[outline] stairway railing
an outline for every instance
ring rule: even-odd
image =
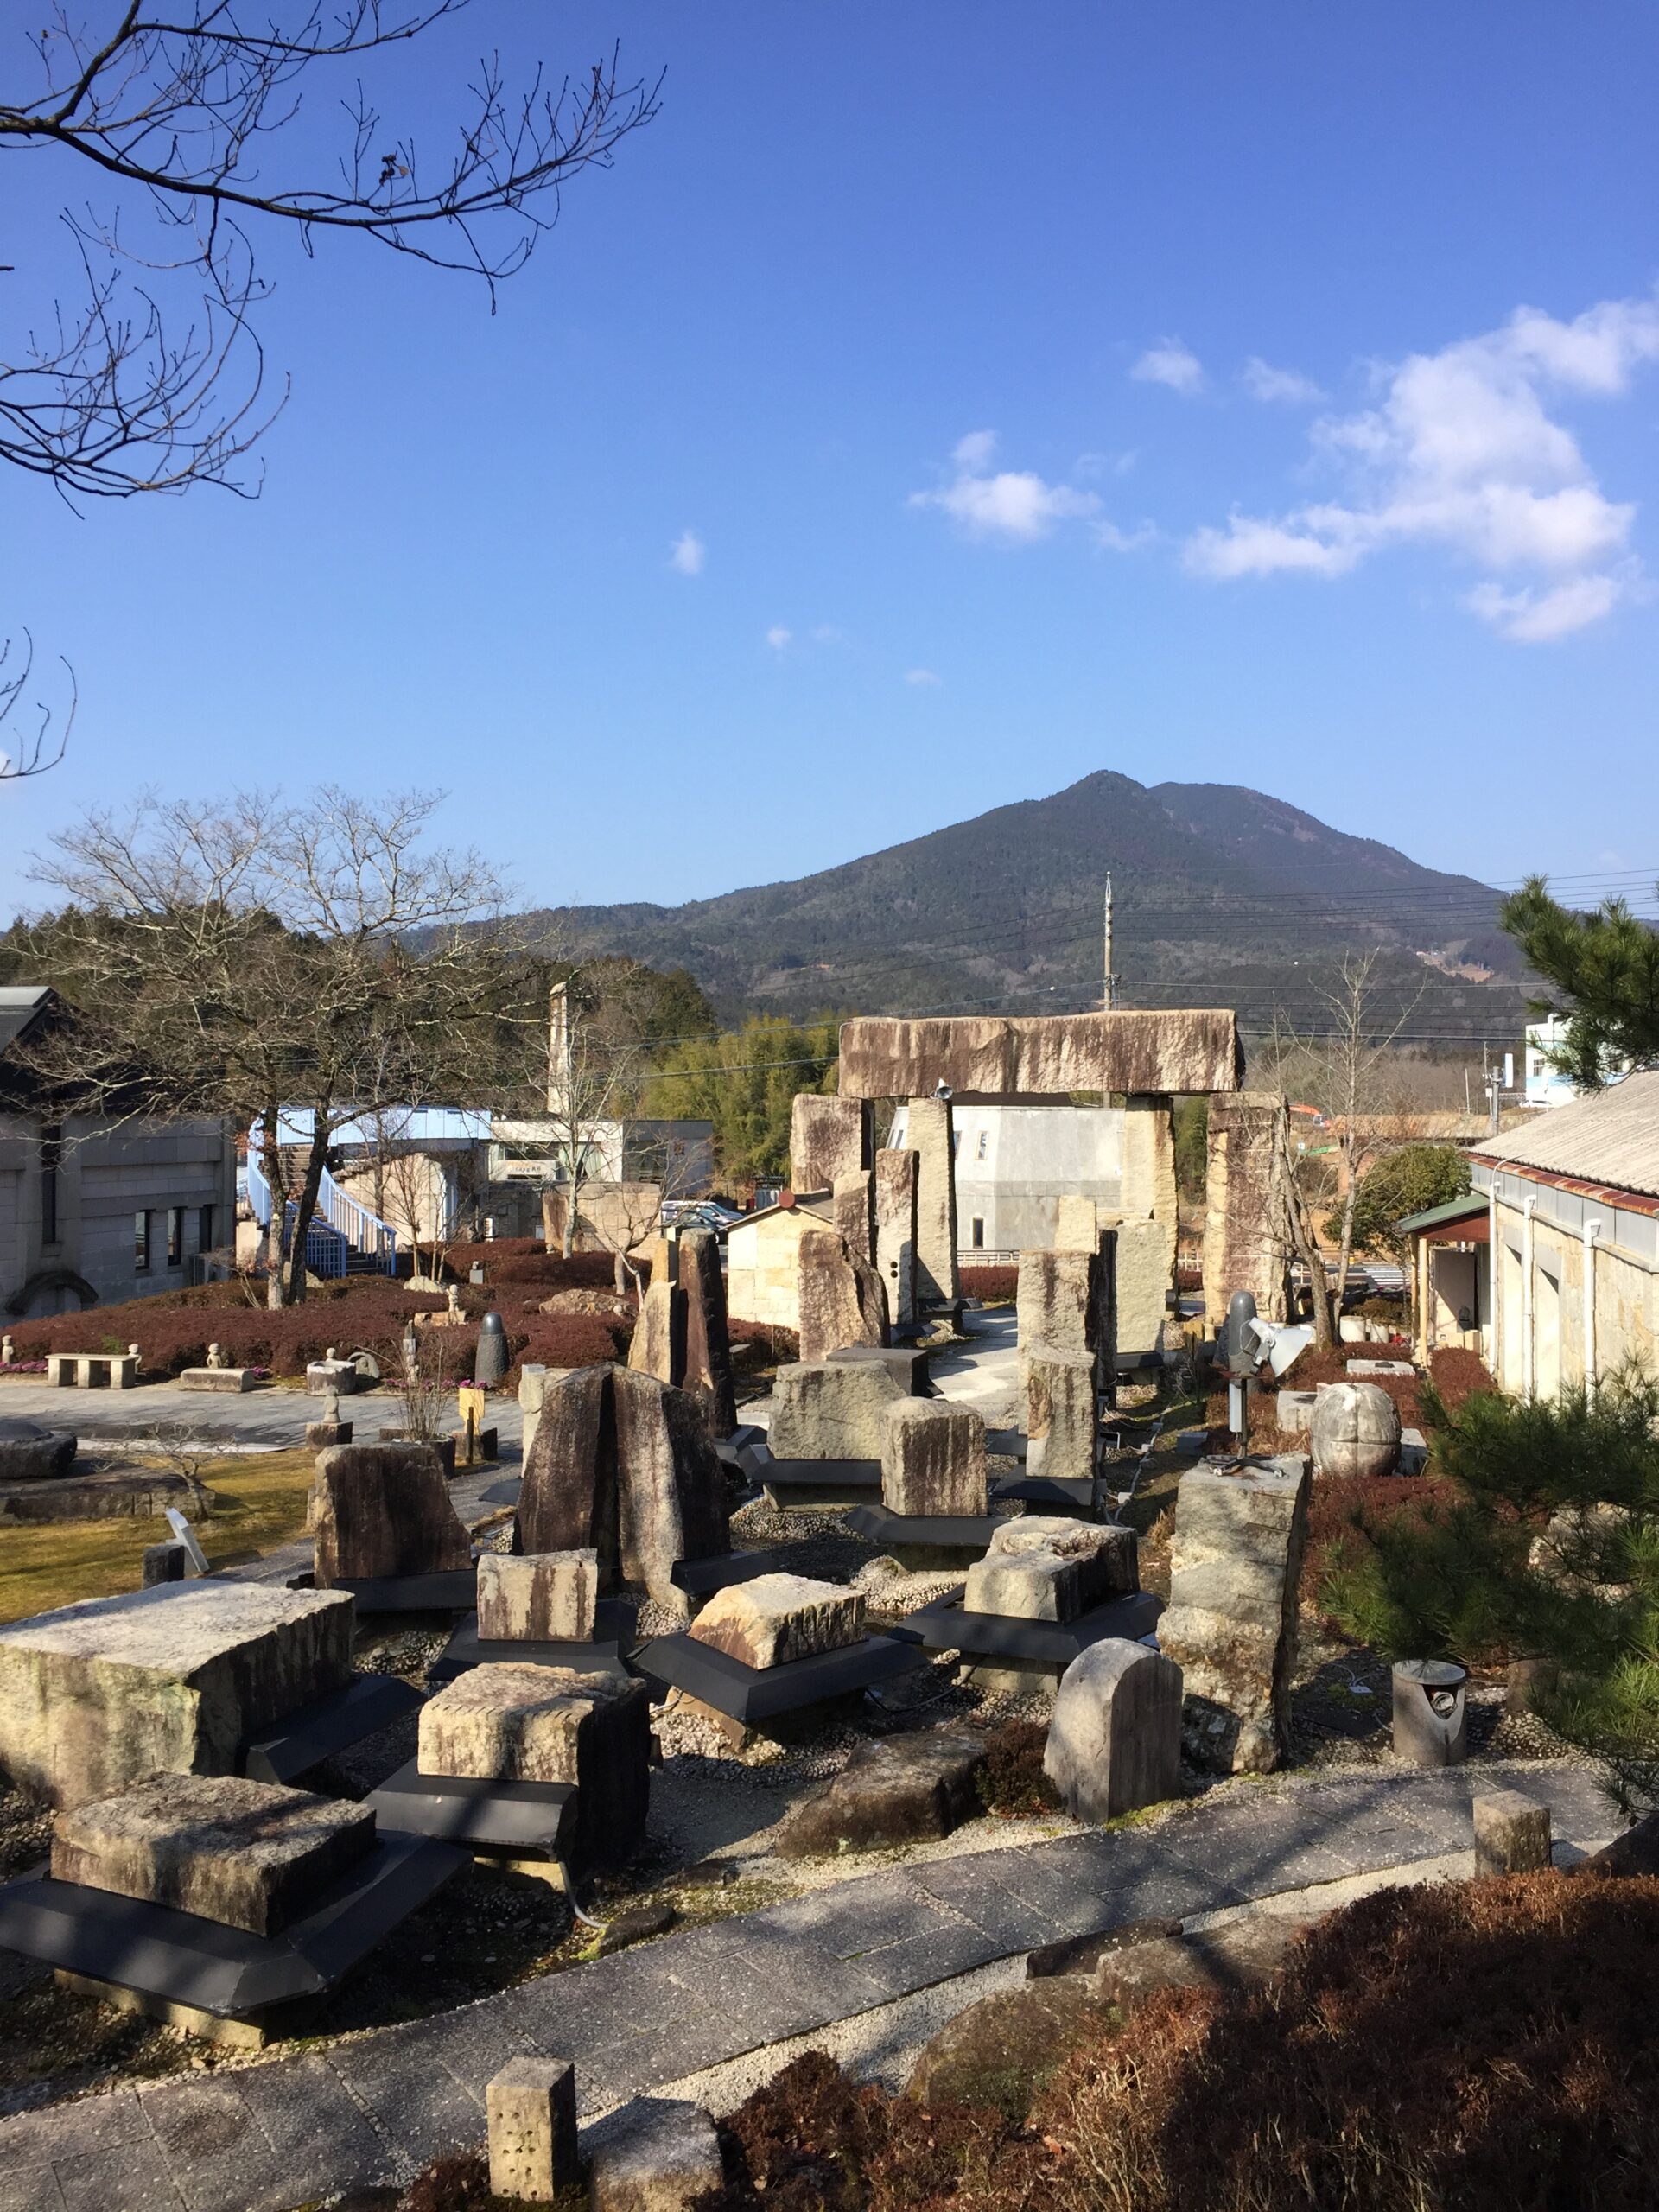
[[[307,1241],[307,1267],[320,1277],[333,1278],[346,1274],[350,1254],[354,1251],[372,1259],[379,1272],[396,1274],[397,1236],[393,1227],[341,1187],[325,1170]],[[260,1146],[257,1132],[250,1133],[245,1186],[251,1211],[262,1227],[270,1224],[273,1194],[260,1162]],[[298,1205],[291,1198],[284,1204],[285,1245],[289,1243]]]

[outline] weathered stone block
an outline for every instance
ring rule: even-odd
[[[952,1111],[949,1098],[910,1096],[906,1109],[906,1148],[917,1155],[916,1281],[918,1300],[922,1303],[951,1303],[961,1294],[957,1255],[957,1230]]]
[[[1278,1392],[1276,1402],[1277,1425],[1281,1433],[1288,1434],[1309,1434],[1318,1394],[1316,1389],[1281,1389]]]
[[[797,1194],[833,1192],[838,1180],[873,1166],[873,1109],[867,1102],[854,1098],[805,1093],[797,1094],[791,1104],[790,1158],[791,1186]]]
[[[1089,1979],[1081,1974],[1044,1978],[983,1997],[951,2018],[923,2046],[906,2083],[906,2096],[930,2109],[965,2105],[998,2112],[1017,2126],[1026,2121],[1036,2096],[1066,2053],[1086,2037],[1104,2041],[1115,2024],[1114,2016]]]
[[[890,1326],[911,1325],[917,1316],[918,1188],[918,1154],[907,1149],[882,1149],[876,1154],[874,1173],[874,1262],[886,1294]]]
[[[214,1580],[188,1581],[82,1603],[0,1629],[0,1765],[14,1786],[67,1807],[100,1799],[158,1772],[222,1774],[233,1770],[244,1738],[346,1686],[351,1679],[354,1605],[347,1594]]]
[[[423,1443],[383,1443],[334,1446],[319,1455],[315,1487],[315,1570],[317,1586],[327,1589],[344,1580],[447,1572],[471,1565],[471,1538],[451,1503],[442,1459],[435,1447]]]
[[[873,1269],[849,1250],[843,1238],[834,1229],[821,1227],[804,1230],[798,1244],[798,1345],[803,1360],[816,1360],[841,1347],[861,1344],[880,1344],[886,1342],[885,1299]]]
[[[882,1457],[882,1495],[888,1511],[906,1516],[963,1516],[984,1515],[988,1503],[984,1421],[978,1411],[943,1400],[902,1398],[888,1407],[884,1417]]]
[[[671,1580],[676,1563],[723,1554],[730,1549],[726,1480],[703,1409],[689,1394],[621,1368],[612,1369],[614,1415],[617,1544],[621,1576],[662,1605],[683,1613],[686,1601]]]
[[[603,1796],[613,1781],[625,1782],[635,1756],[642,1772],[648,1757],[648,1701],[645,1684],[608,1673],[540,1665],[486,1663],[466,1671],[426,1701],[420,1713],[418,1763],[422,1774],[524,1782],[568,1783],[583,1789],[597,1784]]]
[[[1510,1875],[1544,1870],[1552,1866],[1551,1816],[1548,1804],[1538,1804],[1517,1790],[1478,1791],[1472,1800],[1476,1875]]]
[[[674,1384],[684,1370],[685,1339],[685,1302],[677,1285],[665,1279],[652,1281],[643,1294],[630,1343],[627,1364],[632,1370],[651,1376],[666,1384]]]
[[[992,1536],[987,1556],[1004,1560],[1046,1554],[1077,1563],[1079,1576],[1079,1592],[1084,1611],[1139,1590],[1138,1551],[1135,1530],[1122,1525],[1088,1522],[1065,1516],[1026,1514],[1001,1523]]]
[[[1344,1478],[1380,1477],[1394,1473],[1399,1466],[1402,1445],[1402,1424],[1398,1406],[1387,1391],[1376,1383],[1345,1382],[1330,1385],[1317,1391],[1310,1427],[1311,1451],[1315,1470],[1328,1476]]]
[[[925,1347],[912,1345],[874,1346],[859,1345],[838,1348],[826,1356],[830,1363],[864,1363],[882,1366],[893,1376],[904,1395],[920,1397],[929,1395],[929,1352]]]
[[[978,1730],[949,1726],[859,1745],[840,1773],[802,1802],[781,1832],[777,1847],[784,1857],[817,1856],[944,1836],[980,1811],[975,1779],[986,1758],[985,1737]]]
[[[179,1388],[202,1392],[237,1395],[252,1390],[259,1379],[252,1368],[205,1367],[183,1370],[175,1379]]]
[[[1100,1224],[1098,1206],[1096,1198],[1075,1193],[1064,1193],[1057,1198],[1052,1245],[1055,1249],[1075,1249],[1091,1250],[1096,1248]]]
[[[1230,1997],[1270,1983],[1282,1974],[1304,1928],[1319,1916],[1317,1908],[1302,1916],[1268,1912],[1176,1938],[1140,1943],[1102,1955],[1093,1980],[1096,1994],[1122,2015],[1131,2015],[1153,1996],[1173,1988],[1207,1988]]]
[[[992,1552],[969,1568],[963,1604],[966,1611],[1063,1623],[1076,1619],[1084,1610],[1080,1563],[1047,1550],[1011,1555]]]
[[[1183,1696],[1181,1669],[1171,1659],[1137,1643],[1109,1637],[1086,1648],[1066,1669],[1058,1689],[1045,1752],[1044,1770],[1075,1818],[1103,1821],[1179,1795]]]
[[[874,1170],[860,1170],[855,1173],[841,1175],[837,1179],[833,1194],[832,1217],[835,1230],[842,1237],[849,1253],[868,1264],[874,1263]]]
[[[1128,1355],[1161,1350],[1177,1249],[1177,1227],[1173,1219],[1110,1217],[1105,1223],[1114,1230],[1116,1249],[1115,1274],[1117,1349]]]
[[[684,1230],[677,1236],[678,1285],[684,1300],[684,1349],[683,1374],[673,1380],[702,1408],[715,1438],[728,1436],[737,1424],[725,1280],[717,1236],[708,1230]]]
[[[715,1592],[704,1605],[688,1631],[693,1639],[720,1650],[750,1668],[765,1669],[857,1643],[864,1634],[864,1596],[836,1585],[785,1573],[766,1574]]]
[[[592,1548],[569,1552],[521,1555],[480,1553],[477,1570],[478,1635],[483,1640],[592,1640],[599,1582],[598,1557]]]
[[[1205,1227],[1203,1259],[1205,1315],[1213,1326],[1224,1322],[1230,1297],[1240,1289],[1250,1291],[1263,1320],[1284,1320],[1288,1312],[1288,1206],[1289,1142],[1286,1102],[1279,1094],[1241,1091],[1230,1096],[1212,1096],[1209,1115]]]
[[[1231,1476],[1203,1465],[1187,1471],[1179,1484],[1171,1553],[1171,1598],[1159,1626],[1160,1646],[1183,1670],[1189,1707],[1189,1743],[1193,1757],[1224,1771],[1268,1771],[1287,1755],[1290,1680],[1295,1662],[1300,1574],[1306,1534],[1309,1478],[1306,1459],[1293,1457]]]
[[[368,1853],[375,1839],[375,1814],[365,1806],[238,1777],[169,1774],[136,1784],[118,1795],[59,1812],[54,1824],[50,1860],[52,1878],[154,1903],[261,1936],[272,1935],[306,1913],[327,1886]]]
[[[618,1561],[616,1446],[610,1364],[599,1364],[553,1377],[543,1370],[533,1438],[524,1446],[523,1478],[516,1517],[515,1548],[531,1554],[592,1548],[599,1554],[602,1585],[614,1574]]]
[[[1016,1285],[1016,1332],[1022,1376],[1034,1358],[1058,1364],[1087,1365],[1095,1370],[1097,1388],[1106,1378],[1100,1373],[1098,1332],[1101,1293],[1101,1259],[1097,1249],[1071,1251],[1033,1249],[1020,1254]]]
[[[1126,1096],[1122,1137],[1122,1211],[1127,1217],[1153,1217],[1173,1232],[1179,1217],[1172,1098],[1166,1093]]]
[[[175,1539],[145,1548],[141,1556],[141,1588],[148,1589],[190,1579],[200,1572],[188,1546]]]
[[[884,1363],[821,1360],[785,1364],[775,1372],[767,1440],[773,1458],[782,1459],[880,1459],[883,1448],[886,1408],[906,1395]]]
[[[598,2130],[591,2159],[589,2188],[592,2212],[683,2212],[723,2183],[722,2161],[715,2127],[708,2112],[690,2102],[643,2097],[606,2120]]]
[[[1094,1471],[1098,1424],[1096,1376],[1093,1363],[1033,1357],[1026,1363],[1027,1434],[1033,1450],[1031,1471],[1053,1479],[1089,1479]]]
[[[1235,1015],[1229,1009],[1181,1009],[1012,1018],[990,1016],[939,1019],[857,1018],[841,1026],[838,1080],[841,1096],[879,1099],[923,1095],[942,1080],[956,1091],[1005,1096],[1016,1094],[1065,1097],[1078,1090],[1187,1096],[1235,1090],[1243,1068]]]
[[[524,2056],[509,2061],[486,2084],[486,2097],[490,2190],[495,2197],[550,2203],[561,2190],[577,2188],[581,2181],[575,2064],[563,2059]]]

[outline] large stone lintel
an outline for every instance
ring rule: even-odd
[[[915,1097],[931,1094],[941,1080],[959,1095],[1054,1096],[1084,1091],[1193,1095],[1235,1090],[1242,1079],[1242,1059],[1234,1013],[1222,1009],[1179,1009],[1014,1018],[976,1017],[921,1020],[859,1017],[841,1026],[839,1087],[842,1098]]]

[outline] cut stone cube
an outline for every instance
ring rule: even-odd
[[[637,1709],[642,1719],[647,1711],[645,1686],[605,1673],[531,1664],[492,1663],[467,1670],[429,1700],[421,1710],[418,1766],[424,1775],[583,1785],[583,1767],[600,1738]]]
[[[883,1419],[882,1499],[890,1513],[906,1517],[979,1517],[987,1512],[985,1427],[979,1412],[940,1400],[900,1398],[887,1407]]]
[[[480,1554],[477,1572],[478,1635],[481,1640],[593,1640],[599,1580],[597,1551],[589,1548],[528,1555]]]
[[[753,1668],[766,1669],[855,1643],[863,1636],[865,1599],[861,1593],[823,1581],[782,1573],[769,1574],[719,1591],[709,1599],[689,1630],[691,1637]]]
[[[1027,1515],[1001,1524],[993,1535],[986,1559],[1006,1559],[1029,1554],[1050,1554],[1079,1564],[1079,1601],[1085,1611],[1118,1597],[1132,1594],[1139,1590],[1137,1538],[1133,1529],[1086,1522],[1069,1516]]]
[[[963,1599],[965,1611],[1065,1623],[1075,1619],[1084,1609],[1082,1599],[1082,1562],[1052,1552],[1034,1551],[1018,1554],[992,1554],[974,1564],[968,1574]]]
[[[162,1905],[261,1936],[273,1935],[308,1910],[330,1884],[368,1853],[375,1840],[375,1815],[370,1808],[281,1786],[229,1777],[168,1775],[57,1815],[51,1850],[52,1878]]]

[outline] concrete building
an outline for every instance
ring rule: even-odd
[[[1103,1213],[1115,1213],[1123,1206],[1126,1113],[1119,1108],[984,1102],[966,1098],[953,1103],[958,1253],[964,1261],[983,1252],[1014,1255],[1023,1249],[1052,1247],[1058,1200],[1065,1195],[1093,1198]],[[899,1104],[887,1142],[894,1148],[905,1147],[907,1108]]]
[[[7,1318],[32,1318],[176,1289],[202,1278],[207,1255],[226,1262],[235,1236],[236,1154],[228,1124],[217,1117],[124,1122],[55,1108],[48,1089],[30,1069],[29,1048],[49,1024],[70,1018],[50,989],[37,985],[0,988],[0,1309]]]
[[[1469,1154],[1476,1192],[1489,1211],[1484,1250],[1472,1253],[1471,1283],[1484,1318],[1480,1325],[1484,1357],[1499,1384],[1513,1392],[1553,1397],[1562,1387],[1596,1379],[1630,1357],[1659,1365],[1659,1071],[1627,1076],[1618,1086],[1536,1116],[1526,1127],[1480,1141]]]

